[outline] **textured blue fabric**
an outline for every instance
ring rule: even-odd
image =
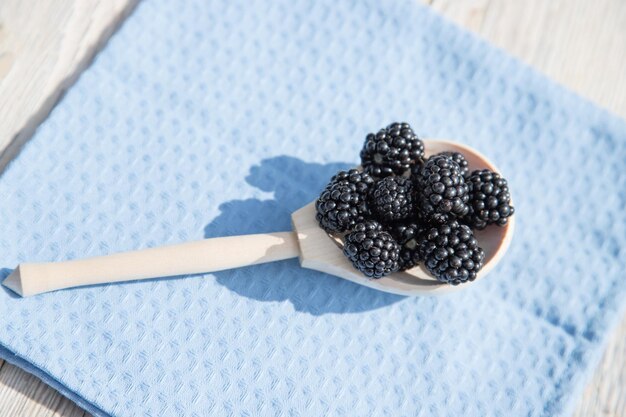
[[[324,416],[562,416],[570,413],[599,357],[610,329],[623,314],[626,295],[626,124],[446,21],[414,1],[182,1],[148,0],[141,4],[0,178],[0,266],[5,277],[18,262],[63,260],[216,236],[290,229],[290,213],[313,199],[336,170],[356,164],[365,134],[395,120],[408,120],[423,137],[455,138],[489,155],[509,179],[517,211],[517,229],[509,254],[488,278],[450,296],[408,298],[380,293],[331,276],[299,268],[296,260],[212,274],[62,291],[26,299],[0,290],[0,355],[44,379],[96,415],[135,416]]]

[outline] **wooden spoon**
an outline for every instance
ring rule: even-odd
[[[472,283],[454,286],[437,281],[422,265],[407,271],[395,273],[380,279],[369,279],[360,273],[343,254],[341,240],[330,236],[320,228],[315,218],[315,201],[292,213],[293,232],[285,232],[214,238],[168,246],[62,262],[40,263],[22,263],[4,280],[2,284],[23,297],[61,289],[90,285],[172,276],[213,272],[298,257],[302,267],[328,273],[377,290],[404,295],[436,294],[463,288]],[[508,248],[513,235],[515,216],[511,216],[505,227],[491,226],[474,234],[485,253],[485,262],[476,279],[486,276],[498,263]],[[497,172],[496,167],[477,151],[460,144],[443,140],[426,140],[426,156],[445,151],[461,152],[465,156],[471,170],[486,168]]]

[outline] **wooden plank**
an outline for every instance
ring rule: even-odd
[[[0,372],[0,416],[25,417],[85,417],[85,412],[73,403],[35,377],[24,372],[10,364],[5,363]]]
[[[91,60],[96,51],[109,36],[122,19],[136,5],[136,0],[67,0],[62,2],[51,0],[1,0],[0,5],[0,119],[0,150],[4,150],[0,155],[0,171],[15,154],[49,112],[64,90],[71,85]]]
[[[583,0],[532,0],[518,1],[496,0],[433,0],[431,6],[458,23],[470,29],[545,73],[552,78],[625,118],[626,116],[626,4],[623,0],[599,0],[591,2]],[[575,413],[575,417],[599,416],[626,417],[626,317],[616,331],[592,380],[588,386]]]

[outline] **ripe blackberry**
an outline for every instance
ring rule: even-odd
[[[369,197],[369,207],[372,214],[380,221],[384,223],[389,223],[406,219],[415,214],[414,201],[414,188],[411,180],[403,177],[387,177],[377,182],[372,188]]]
[[[442,155],[447,156],[459,165],[461,172],[464,178],[468,177],[470,173],[468,162],[462,154],[458,152],[453,152],[445,151],[447,152],[442,152],[436,155]]]
[[[414,182],[420,191],[418,202],[419,210],[426,221],[442,224],[449,220],[465,216],[468,212],[469,188],[464,179],[459,165],[446,155],[434,155],[428,159],[423,167],[414,171]]]
[[[445,224],[430,228],[419,237],[419,252],[426,267],[439,281],[455,285],[469,281],[473,281],[483,264],[485,255],[483,249],[479,247],[476,239],[468,226],[459,224],[456,220]]]
[[[478,229],[483,229],[490,224],[496,224],[499,226],[503,226],[507,224],[508,218],[514,214],[514,207],[510,205],[511,198],[507,181],[498,174],[489,170],[477,170],[472,172],[467,181],[469,188],[469,201],[470,211],[464,220],[472,227]]]
[[[367,214],[367,197],[370,189],[374,182],[373,178],[369,174],[360,172],[355,169],[347,171],[341,171],[331,178],[330,182],[323,191],[316,202],[316,218],[322,228],[328,232],[343,232],[350,229],[358,222],[362,222]]]
[[[363,169],[376,177],[386,177],[392,175],[402,175],[413,166],[417,164],[421,164],[424,156],[424,145],[407,123],[392,123],[375,134],[371,133],[367,135],[363,148],[360,153]]]
[[[370,220],[355,225],[353,231],[346,236],[344,247],[344,253],[351,261],[356,268],[369,278],[380,278],[394,272],[396,272],[399,268],[398,260],[400,251],[399,245],[387,231],[383,230],[382,226],[378,223]]]
[[[400,223],[391,228],[390,232],[400,246],[399,266],[401,271],[403,271],[414,267],[420,263],[421,259],[418,248],[418,239],[424,228],[421,224],[414,222],[408,223]]]

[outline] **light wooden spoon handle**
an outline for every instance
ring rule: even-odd
[[[23,296],[28,296],[61,289],[89,285],[181,275],[213,272],[292,258],[300,254],[296,235],[292,232],[273,233],[214,238],[168,246],[62,262],[40,263],[22,263],[2,284]]]

